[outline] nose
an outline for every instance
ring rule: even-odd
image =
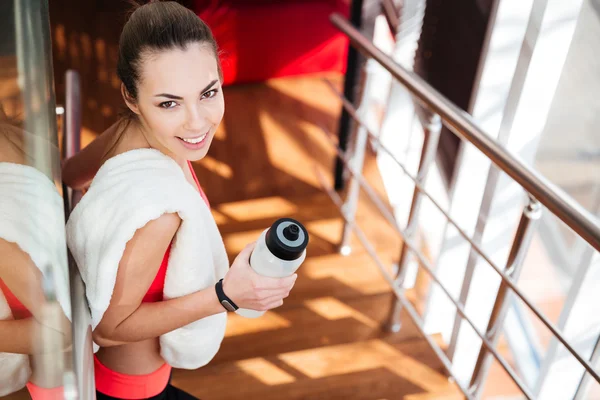
[[[184,128],[189,131],[201,133],[202,130],[206,129],[207,125],[206,116],[205,116],[201,107],[197,106],[187,108],[186,117]]]

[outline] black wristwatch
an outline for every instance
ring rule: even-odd
[[[223,278],[216,283],[215,288],[218,299],[222,306],[228,311],[232,312],[237,311],[239,307],[224,293],[223,288]]]

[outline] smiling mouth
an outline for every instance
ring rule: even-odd
[[[192,144],[197,144],[201,142],[205,139],[208,134],[208,132],[200,136],[193,138],[184,138],[178,137],[178,138],[187,143]]]

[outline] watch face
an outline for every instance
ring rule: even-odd
[[[226,300],[222,300],[221,303],[225,309],[232,312],[237,310]]]

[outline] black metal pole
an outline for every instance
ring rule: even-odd
[[[359,53],[354,47],[349,45],[347,57],[347,65],[344,83],[344,95],[351,103],[355,105],[356,84],[358,80],[360,69]],[[351,130],[352,122],[350,116],[344,108],[342,108],[338,133],[339,147],[346,152],[348,137]],[[363,0],[353,0],[351,6],[351,12],[350,21],[355,28],[360,30],[362,22]],[[335,190],[341,190],[344,186],[343,173],[344,169],[344,165],[341,159],[337,156],[335,164]]]

